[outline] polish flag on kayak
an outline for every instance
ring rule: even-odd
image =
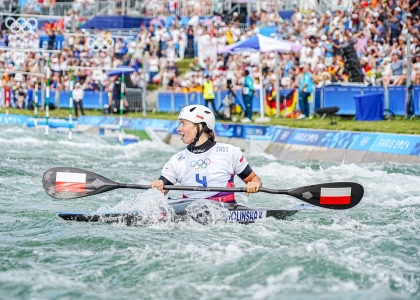
[[[328,205],[330,204],[339,205],[343,205],[350,204],[351,200],[351,187],[346,187],[344,188],[321,188],[321,191],[320,204]]]
[[[56,175],[56,192],[68,192],[83,193],[85,192],[86,184],[86,174],[80,173],[57,172]]]

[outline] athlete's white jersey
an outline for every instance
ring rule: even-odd
[[[162,171],[161,175],[174,184],[179,183],[184,186],[198,186],[221,187],[234,187],[234,175],[243,172],[248,165],[247,161],[239,148],[228,144],[216,143],[212,148],[202,153],[192,153],[186,149],[176,154],[167,162]],[[212,199],[227,202],[235,201],[233,193],[224,193],[200,191],[185,191],[184,196],[190,198]]]

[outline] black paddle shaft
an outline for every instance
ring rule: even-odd
[[[58,199],[72,199],[99,194],[119,188],[142,189],[150,189],[151,185],[145,185],[122,183],[118,183],[98,174],[78,168],[66,167],[58,167],[47,170],[44,174],[42,180],[44,189],[49,196]],[[259,192],[274,194],[282,194],[291,196],[313,205],[331,209],[347,209],[355,206],[360,202],[364,194],[364,189],[362,185],[354,182],[333,182],[331,183],[324,183],[288,189],[272,189],[263,187],[259,189]],[[165,190],[232,192],[246,192],[246,187],[233,188],[219,187],[187,186],[173,185],[164,185]]]

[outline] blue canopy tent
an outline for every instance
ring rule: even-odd
[[[274,39],[260,34],[258,34],[245,40],[237,42],[223,48],[218,51],[220,53],[236,53],[256,51],[263,52],[288,52],[300,50],[301,45],[291,42],[283,40]]]
[[[136,71],[134,68],[126,66],[122,66],[112,69],[108,72],[108,76],[119,76],[123,74],[129,74]]]

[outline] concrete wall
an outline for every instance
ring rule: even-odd
[[[409,163],[413,163],[420,164],[420,157],[416,156],[393,154],[374,152],[352,150],[340,149],[336,149],[308,146],[292,145],[277,143],[271,143],[265,152],[273,155],[279,159],[284,160],[291,160],[295,161],[306,160],[313,160],[333,162],[342,163],[340,162],[360,164],[365,163],[382,163],[386,162]]]
[[[368,163],[384,163],[388,162],[420,164],[420,156],[392,154],[344,149],[336,149],[321,147],[300,145],[296,145],[272,142],[264,152],[272,155],[281,160],[297,161],[310,160],[343,163],[353,163],[357,164]],[[229,143],[241,148],[245,152],[247,152],[249,140],[237,138],[216,137],[216,141],[223,143]],[[179,147],[184,145],[180,139],[180,136],[172,134],[168,140],[168,144]]]

